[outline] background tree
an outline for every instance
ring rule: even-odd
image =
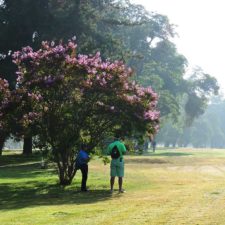
[[[37,48],[38,42],[38,38],[45,38],[48,36],[44,33],[51,33],[51,25],[53,23],[51,14],[49,10],[49,1],[44,1],[40,0],[34,1],[21,0],[21,1],[8,0],[4,0],[0,7],[0,27],[1,31],[0,36],[0,53],[3,57],[0,61],[0,71],[1,75],[9,81],[11,88],[14,88],[15,82],[15,75],[14,75],[16,68],[12,62],[11,53],[19,49],[23,46],[29,45]]]
[[[4,0],[0,7],[0,31],[1,29],[0,38],[0,71],[1,77],[7,79],[9,83],[11,90],[15,88],[16,79],[15,75],[16,67],[12,62],[11,53],[19,49],[23,46],[30,45],[36,48],[39,43],[40,38],[46,38],[48,35],[45,34],[51,34],[51,25],[54,25],[53,20],[49,7],[49,1],[44,1],[40,0],[34,1],[30,1],[24,0],[20,1],[8,0]],[[28,154],[32,153],[32,138],[25,135],[23,149],[23,154]],[[19,133],[20,131],[16,132]]]
[[[8,105],[10,101],[11,95],[8,82],[4,79],[1,79],[0,77],[0,155],[2,154],[2,150],[4,146],[4,143],[7,138],[9,135],[9,129],[8,119],[8,115],[5,109]]]
[[[225,109],[224,99],[220,96],[216,98],[215,97],[210,99],[210,103],[205,110],[204,114],[200,115],[197,120],[193,121],[191,125],[184,122],[183,123],[179,122],[177,128],[174,124],[172,125],[168,123],[168,120],[165,124],[160,130],[157,136],[158,141],[162,144],[171,146],[172,142],[176,142],[175,146],[184,147],[191,146],[199,148],[199,147],[216,148],[225,148],[225,130],[223,124],[225,123],[223,114]],[[173,138],[174,128],[178,130],[177,134]]]
[[[188,98],[186,103],[185,106],[186,118],[187,118],[186,122],[190,124],[196,118],[203,114],[211,97],[218,94],[219,86],[218,86],[216,78],[213,77],[208,74],[204,73],[204,72],[201,68],[197,67],[193,71],[191,75],[188,80],[186,87],[186,90]]]

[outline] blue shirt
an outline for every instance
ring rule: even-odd
[[[76,163],[79,167],[79,165],[87,164],[89,159],[89,155],[86,151],[82,150],[80,150],[77,157],[76,162]]]

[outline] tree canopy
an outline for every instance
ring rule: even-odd
[[[30,47],[24,47],[22,51],[18,51],[13,54],[14,61],[18,67],[17,87],[14,93],[21,102],[19,109],[23,112],[20,121],[26,127],[34,126],[31,132],[35,131],[36,137],[36,144],[39,148],[46,149],[51,151],[58,166],[60,181],[61,184],[70,184],[75,173],[74,162],[75,156],[79,149],[81,143],[86,142],[89,152],[107,136],[119,131],[121,135],[129,136],[135,132],[152,134],[157,133],[159,120],[159,113],[156,108],[158,97],[156,93],[149,87],[142,87],[135,82],[130,80],[132,74],[132,70],[128,68],[120,61],[111,62],[110,60],[102,61],[99,51],[94,55],[82,55],[76,53],[77,45],[71,40],[66,44],[60,43],[56,46],[54,42],[43,42],[41,50],[35,51]],[[15,104],[12,100],[11,105]]]

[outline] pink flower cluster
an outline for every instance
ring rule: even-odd
[[[0,77],[0,89],[1,91],[8,88],[9,86],[8,81],[4,79],[1,79]]]
[[[103,63],[98,51],[94,56],[90,55],[86,55],[78,54],[76,57],[75,52],[77,45],[72,41],[70,39],[67,45],[60,44],[55,46],[54,43],[44,42],[42,44],[42,48],[35,53],[31,47],[25,47],[20,51],[14,52],[13,57],[13,62],[17,64],[19,69],[17,72],[17,80],[18,84],[24,82],[24,77],[29,72],[26,70],[24,70],[24,62],[27,66],[28,60],[33,68],[33,77],[31,82],[36,83],[42,82],[44,80],[40,76],[35,73],[35,70],[48,61],[51,63],[58,59],[59,66],[64,67],[62,66],[68,67],[72,70],[80,69],[81,70],[86,71],[86,79],[84,80],[84,84],[86,81],[86,86],[90,87],[98,85],[102,87],[108,88],[107,83],[114,79],[116,75],[121,82],[131,76],[132,70],[128,68],[128,70],[123,63],[119,61],[111,62],[108,60]],[[44,79],[46,85],[51,85],[58,79],[51,77],[50,78],[48,74],[48,79]],[[56,74],[53,75],[56,76]]]
[[[141,100],[141,98],[136,95],[125,95],[125,99],[129,102],[131,103],[140,102]]]
[[[20,75],[26,72],[21,70],[22,63],[28,60],[30,60],[31,64],[39,66],[42,60],[46,61],[50,61],[54,58],[58,58],[62,57],[64,58],[68,58],[71,56],[67,55],[71,52],[75,51],[77,45],[71,41],[68,42],[68,45],[64,46],[61,44],[54,46],[54,42],[50,43],[46,41],[42,43],[42,48],[36,52],[34,52],[32,48],[30,46],[24,47],[21,51],[17,51],[12,54],[13,60],[14,63],[18,65],[19,69],[18,73],[20,74]]]
[[[10,96],[11,94],[9,89],[9,85],[7,80],[3,79],[0,78],[0,112],[2,115],[1,110],[1,109],[5,108],[8,105]]]
[[[77,96],[73,98],[69,97],[71,104],[76,104],[76,101],[81,101],[83,96],[87,93],[91,93],[96,96],[95,103],[95,107],[103,108],[111,113],[117,113],[122,112],[121,106],[125,105],[131,109],[129,113],[131,113],[143,122],[153,124],[156,131],[160,115],[156,108],[158,99],[158,95],[153,91],[151,87],[146,88],[139,85],[134,81],[129,81],[132,74],[132,69],[125,66],[123,62],[119,61],[112,62],[108,60],[102,61],[99,51],[94,55],[90,55],[76,54],[77,45],[70,39],[67,44],[60,43],[56,46],[54,42],[43,42],[41,50],[35,51],[30,47],[25,47],[20,51],[13,53],[14,63],[18,65],[17,77],[18,87],[28,89],[28,97],[40,104],[43,99],[49,103],[52,99],[44,99],[54,95],[48,94],[52,91],[58,91],[64,93],[66,89],[72,89]],[[35,118],[36,114],[25,114],[24,120],[30,122]],[[38,108],[48,108],[48,104]],[[111,99],[115,99],[116,105]],[[78,92],[74,90],[80,90]]]
[[[33,112],[28,112],[28,113],[23,115],[22,122],[25,127],[26,127],[32,124],[41,117],[41,113]]]
[[[43,100],[42,99],[42,97],[40,93],[29,93],[28,91],[28,98],[29,96],[32,100],[37,101]]]
[[[156,120],[158,120],[160,115],[159,111],[153,111],[149,110],[149,111],[144,112],[144,119],[148,120],[149,119],[153,121]]]

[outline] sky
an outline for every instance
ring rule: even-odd
[[[209,74],[217,79],[224,94],[225,92],[225,56],[224,58],[225,50],[225,20],[224,5],[223,7],[224,0],[130,0],[130,2],[143,5],[149,11],[157,12],[157,13],[165,15],[169,18],[170,23],[174,24],[177,26],[175,30],[179,36],[173,40],[177,47],[178,52],[186,57],[191,67],[198,66],[202,68],[204,72]]]

